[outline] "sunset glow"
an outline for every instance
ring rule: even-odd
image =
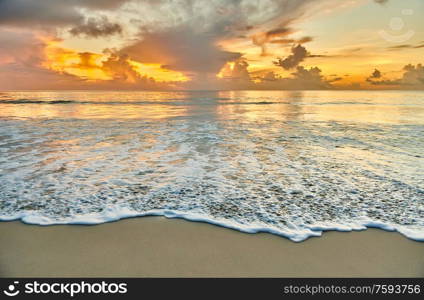
[[[424,69],[421,60],[424,48],[424,33],[422,23],[424,2],[417,0],[398,1],[356,0],[349,1],[329,0],[286,0],[264,1],[258,4],[249,0],[229,4],[225,0],[191,3],[162,0],[154,3],[137,0],[113,0],[93,2],[84,0],[78,5],[72,2],[50,4],[47,0],[38,1],[31,10],[10,0],[1,2],[0,43],[0,89],[105,89],[109,88],[142,89],[237,89],[424,89]],[[45,16],[46,9],[53,12]],[[27,76],[28,80],[17,80]]]
[[[44,49],[45,59],[42,64],[44,68],[63,74],[71,75],[87,81],[105,81],[117,79],[117,76],[121,76],[121,79],[130,83],[135,83],[138,77],[143,78],[143,77],[150,78],[157,82],[182,82],[190,80],[185,75],[179,72],[165,69],[159,64],[144,64],[130,59],[126,57],[122,58],[113,53],[105,53],[101,54],[88,52],[79,52],[61,47],[61,42],[53,40],[47,41]],[[110,66],[111,61],[118,64]]]

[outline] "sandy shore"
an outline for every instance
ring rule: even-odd
[[[32,276],[57,277],[83,276],[88,277],[198,277],[343,277],[391,277],[424,276],[424,243],[411,241],[399,234],[375,229],[350,233],[328,232],[319,238],[313,238],[301,243],[294,243],[284,238],[267,234],[246,234],[212,225],[158,217],[144,217],[93,226],[50,226],[46,227],[27,225],[17,222],[0,222],[0,276],[28,277]]]

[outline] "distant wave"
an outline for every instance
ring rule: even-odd
[[[373,106],[388,105],[388,103],[373,103],[360,101],[356,102],[350,101],[312,102],[305,101],[300,103],[295,101],[286,100],[262,101],[250,101],[248,99],[233,101],[227,101],[230,99],[222,98],[206,99],[210,101],[195,99],[163,99],[152,101],[147,100],[139,101],[103,101],[81,100],[66,100],[62,99],[54,100],[32,99],[23,98],[21,99],[0,98],[0,104],[25,104],[62,105],[67,104],[90,105],[165,105],[182,106],[199,105],[203,106],[218,105],[279,105],[283,104],[294,105],[311,105],[315,106],[336,105],[368,105]],[[414,105],[413,103],[397,103],[396,106],[409,106]]]
[[[245,102],[241,101],[233,102],[221,102],[221,101],[209,103],[201,102],[194,100],[189,102],[187,101],[175,101],[175,99],[170,100],[166,101],[127,101],[89,101],[67,100],[49,100],[27,99],[8,99],[6,100],[0,100],[0,104],[44,104],[48,105],[61,104],[79,104],[102,105],[149,105],[153,104],[160,105],[190,105],[194,104],[199,105],[258,105],[285,104],[290,104],[290,102],[282,101],[281,102],[275,101],[265,101]]]
[[[61,104],[80,103],[84,103],[79,101],[65,100],[52,100],[48,101],[44,100],[21,99],[11,100],[7,99],[9,100],[0,100],[0,104]]]

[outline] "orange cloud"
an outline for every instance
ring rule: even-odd
[[[226,78],[231,77],[234,69],[235,63],[236,62],[227,62],[224,66],[216,76],[219,78]]]
[[[189,79],[182,73],[164,68],[161,64],[148,64],[139,62],[131,59],[125,55],[120,55],[110,51],[101,54],[89,52],[79,52],[61,47],[61,42],[56,40],[45,40],[46,45],[44,51],[45,61],[41,64],[45,68],[63,74],[73,75],[87,81],[121,81],[131,83],[135,83],[141,79],[145,80],[147,78],[160,83],[171,83],[188,81]]]

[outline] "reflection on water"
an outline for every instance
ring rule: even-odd
[[[318,233],[323,229],[358,229],[365,225],[396,229],[413,239],[422,239],[424,235],[423,158],[424,92],[302,91],[136,92],[83,92],[13,92],[0,94],[0,215],[3,219],[22,218],[32,223],[100,222],[119,218],[122,207],[135,213],[168,212],[196,215],[201,219],[244,230],[263,230],[285,235],[296,241]]]
[[[242,118],[247,120],[259,122],[265,118],[273,118],[283,121],[292,118],[298,118],[305,121],[329,121],[362,123],[417,124],[424,124],[423,92],[369,91],[309,91],[305,92],[297,91],[226,91],[214,92],[209,92],[13,92],[0,94],[0,117],[35,118],[69,118],[86,119],[101,118],[108,119],[142,118],[147,119],[184,117],[203,118],[232,119]]]

